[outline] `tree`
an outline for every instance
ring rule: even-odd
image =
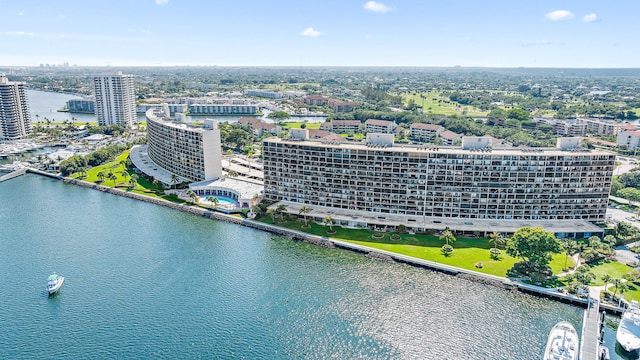
[[[450,243],[452,243],[456,241],[456,239],[452,232],[449,230],[447,228],[439,238],[445,241],[445,245],[442,246],[442,252],[446,255],[450,254],[454,250]]]
[[[513,257],[522,259],[523,263],[528,269],[530,273],[537,268],[544,268],[549,264],[552,258],[552,254],[560,252],[561,248],[561,244],[555,237],[553,233],[545,230],[541,227],[532,227],[526,226],[517,230],[512,237],[507,240],[506,250],[507,254]]]
[[[117,176],[114,174],[110,172],[108,175],[109,180],[112,180],[113,182],[113,187],[117,186],[116,185]]]
[[[299,214],[303,214],[304,217],[305,227],[308,227],[307,216],[307,215],[311,210],[305,205],[304,205],[300,208],[299,213]]]
[[[187,190],[186,193],[187,197],[188,196],[191,203],[198,203],[199,201],[198,195],[193,191],[191,190]]]
[[[125,182],[126,182],[129,175],[128,171],[126,169],[122,171],[121,174],[124,178]]]
[[[267,118],[272,119],[278,124],[283,120],[286,120],[291,118],[291,117],[287,112],[283,111],[273,111],[275,112],[271,112],[267,117]]]
[[[327,215],[324,219],[324,224],[330,228],[330,232],[333,233],[333,226],[335,223],[334,219],[329,215]]]
[[[134,174],[136,173],[132,174],[131,174],[130,178],[130,182],[131,186],[135,188],[137,184],[137,182],[139,178],[138,174]]]
[[[175,174],[172,173],[171,176],[171,180],[172,188],[176,189],[175,188],[175,186],[179,181],[179,177]]]
[[[101,183],[105,181],[104,180],[106,175],[103,171],[99,171],[101,172],[98,172],[97,176],[99,179]]]
[[[602,275],[601,278],[605,285],[605,287],[611,282],[612,278],[610,275],[605,273],[605,274]]]
[[[218,198],[214,196],[210,196],[209,199],[210,203],[211,201],[215,210],[219,204],[219,200]]]
[[[276,207],[276,212],[279,216],[282,222],[283,218],[283,214],[284,214],[286,210],[286,206],[282,204],[281,204]]]
[[[504,238],[501,233],[497,232],[494,232],[489,235],[489,242],[493,244],[493,248],[490,250],[492,254],[496,253],[496,255],[500,254],[499,246],[501,246],[505,243]]]
[[[578,243],[574,240],[567,240],[563,245],[563,247],[565,251],[565,260],[563,270],[566,271],[568,270],[567,265],[568,257],[569,257],[573,254],[575,254],[578,250],[579,252],[579,247]]]
[[[276,213],[275,209],[272,208],[267,210],[266,214],[272,218],[272,223],[275,224],[275,219]]]
[[[451,231],[447,229],[443,233],[439,238],[440,240],[444,240],[445,241],[445,245],[449,245],[457,240],[456,238]]]

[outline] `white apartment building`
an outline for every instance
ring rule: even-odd
[[[585,118],[577,118],[576,120],[577,122],[585,125],[586,131],[590,131],[594,134],[599,135],[612,136],[616,136],[620,130],[621,125],[613,121],[608,121],[599,119]]]
[[[220,132],[216,121],[206,119],[204,127],[198,127],[183,123],[172,121],[165,113],[164,109],[151,109],[146,112],[148,137],[148,154],[152,161],[167,171],[193,181],[213,180],[222,177],[222,156]]]
[[[393,134],[397,126],[396,122],[391,121],[374,119],[369,119],[365,121],[365,132],[370,133],[384,133]]]
[[[103,75],[94,77],[95,105],[95,112],[100,126],[115,124],[129,127],[135,125],[136,121],[136,115],[135,92],[134,88],[133,75],[124,75],[120,72],[114,75]]]
[[[449,228],[468,231],[497,231],[512,232],[525,225],[544,227],[560,236],[586,236],[603,231],[589,222],[604,223],[616,154],[606,151],[581,148],[578,139],[559,139],[557,148],[524,149],[512,148],[490,150],[490,138],[464,137],[462,147],[431,147],[409,145],[395,146],[392,134],[375,134],[364,143],[341,143],[308,140],[308,131],[295,131],[290,138],[269,138],[263,142],[264,155],[265,199],[285,204],[291,213],[303,204],[313,209],[310,215],[322,220],[320,214],[329,214],[345,226],[375,227],[401,224],[419,230],[445,228],[444,224],[454,222]]]
[[[418,123],[412,123],[410,127],[410,137],[419,141],[434,141],[440,133],[441,133],[447,129],[439,125],[434,124]]]
[[[618,134],[617,133],[616,144],[619,146],[625,146],[628,150],[633,150],[637,149],[640,145],[640,127],[634,128],[634,126],[626,126],[621,128]]]
[[[26,90],[26,84],[22,82],[10,82],[4,74],[0,74],[0,141],[15,140],[28,136],[31,132],[31,118]]]

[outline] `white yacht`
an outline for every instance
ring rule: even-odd
[[[64,280],[64,277],[54,273],[48,277],[47,287],[48,295],[52,295],[59,291],[59,290],[63,284]]]
[[[638,307],[638,301],[633,300],[621,318],[617,331],[616,337],[617,341],[627,353],[640,349],[640,310]]]
[[[549,336],[543,359],[546,360],[577,360],[579,357],[579,341],[578,334],[573,326],[569,323],[565,321],[560,321],[552,329]]]

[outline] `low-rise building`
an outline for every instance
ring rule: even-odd
[[[621,127],[616,139],[616,144],[619,146],[623,146],[630,150],[635,150],[640,144],[640,127],[633,125],[629,124]]]
[[[614,121],[609,121],[600,119],[586,118],[577,118],[576,121],[585,125],[587,131],[597,135],[612,136],[616,136],[620,130],[621,124],[617,123]]]
[[[272,123],[267,123],[257,118],[250,118],[244,117],[238,120],[238,124],[244,127],[244,128],[251,129],[254,136],[260,137],[268,133],[276,135],[279,135],[280,131],[279,132],[279,127]]]
[[[373,119],[369,119],[365,121],[365,133],[384,133],[391,134],[395,133],[397,127],[396,123],[392,121]]]
[[[442,145],[446,145],[449,146],[459,144],[462,140],[462,135],[449,130],[445,130],[438,134],[440,140]]]
[[[322,123],[320,129],[330,131],[334,133],[339,134],[358,133],[360,132],[360,128],[362,124],[359,120],[333,120],[329,122]]]
[[[95,100],[87,99],[72,99],[67,101],[67,108],[70,113],[84,113],[95,114]]]
[[[418,123],[413,123],[410,127],[410,134],[409,136],[413,139],[420,141],[434,141],[440,133],[446,130],[445,128],[439,125],[434,124]]]

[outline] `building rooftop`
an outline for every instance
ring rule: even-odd
[[[252,199],[254,195],[259,194],[263,191],[264,186],[234,178],[227,177],[214,180],[203,181],[190,184],[189,188],[193,190],[202,190],[218,188],[231,189],[239,194],[239,198]]]
[[[556,147],[511,147],[487,149],[464,149],[460,146],[440,146],[421,144],[416,145],[412,144],[395,144],[392,146],[385,146],[383,151],[392,152],[428,152],[448,154],[459,154],[464,153],[475,154],[481,152],[499,155],[528,155],[543,154],[547,156],[564,156],[570,154],[582,154],[615,155],[610,151],[599,149],[590,149],[579,147],[563,149]],[[305,140],[286,138],[272,137],[264,140],[269,142],[298,144],[302,141],[305,145],[341,149],[350,149],[355,150],[370,148],[364,141],[345,141],[341,142],[329,141],[322,139],[311,139]]]

